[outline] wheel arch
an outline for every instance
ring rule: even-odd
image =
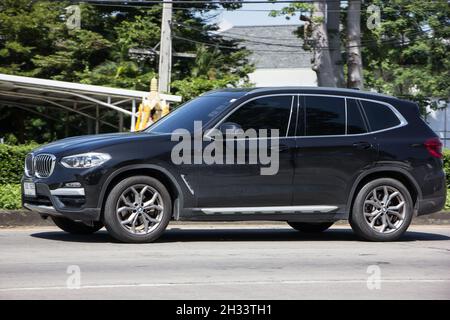
[[[404,184],[410,193],[415,209],[418,202],[422,197],[421,189],[415,180],[410,173],[406,170],[401,168],[389,166],[384,167],[380,167],[374,168],[365,172],[359,176],[353,185],[348,199],[347,206],[347,210],[349,218],[352,212],[353,204],[357,194],[362,187],[369,182],[379,178],[392,178],[397,180]]]
[[[120,168],[110,175],[105,182],[102,187],[99,198],[100,217],[103,218],[105,203],[108,196],[113,187],[120,181],[128,177],[139,175],[146,175],[159,180],[167,189],[170,195],[173,206],[173,217],[178,220],[180,208],[182,208],[183,202],[183,193],[175,177],[166,169],[160,166],[154,165],[139,164],[135,165],[131,165]]]

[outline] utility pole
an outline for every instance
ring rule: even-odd
[[[163,5],[161,28],[160,52],[159,61],[159,83],[158,90],[159,92],[168,93],[170,92],[171,68],[172,60],[172,47],[171,30],[172,8],[172,0],[164,0]]]

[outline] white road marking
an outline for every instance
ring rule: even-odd
[[[215,286],[238,285],[262,285],[285,284],[330,284],[334,283],[357,284],[367,283],[366,279],[351,279],[347,280],[290,280],[268,281],[236,281],[214,282],[191,282],[169,283],[137,283],[125,284],[85,285],[75,289],[64,286],[32,287],[6,288],[0,288],[0,292],[23,291],[56,290],[71,290],[94,289],[105,289],[126,288],[149,287],[161,287],[184,286]],[[450,283],[450,279],[386,279],[384,280],[380,280],[381,283]]]

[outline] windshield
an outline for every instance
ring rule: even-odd
[[[168,115],[162,118],[147,129],[146,132],[157,133],[171,133],[177,129],[186,129],[190,132],[194,132],[194,121],[202,121],[203,126],[230,105],[232,98],[225,96],[206,96],[202,97],[199,97],[188,102],[179,107]]]

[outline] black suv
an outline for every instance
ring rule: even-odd
[[[442,165],[441,142],[421,118],[416,104],[388,96],[354,90],[327,88],[287,88],[226,89],[209,92],[188,102],[141,132],[84,136],[68,138],[36,149],[26,157],[22,192],[23,206],[53,220],[63,230],[73,233],[92,233],[105,226],[112,236],[123,242],[149,242],[159,238],[171,220],[219,221],[262,220],[284,221],[300,232],[322,232],[339,220],[348,220],[356,234],[365,240],[386,241],[398,239],[407,229],[413,216],[437,212],[443,208],[446,196],[445,176]],[[278,129],[278,135],[238,139],[246,157],[252,154],[251,141],[268,142],[267,148],[278,155],[278,170],[272,174],[261,174],[261,168],[268,164],[242,162],[230,163],[195,161],[173,162],[173,152],[180,140],[172,134],[178,129],[196,135],[195,120],[201,121],[200,144],[194,142],[191,150],[181,152],[182,157],[201,152],[212,142],[211,130],[226,131],[222,142],[227,143],[228,132],[237,133],[249,129]],[[237,152],[227,156],[233,159]]]

